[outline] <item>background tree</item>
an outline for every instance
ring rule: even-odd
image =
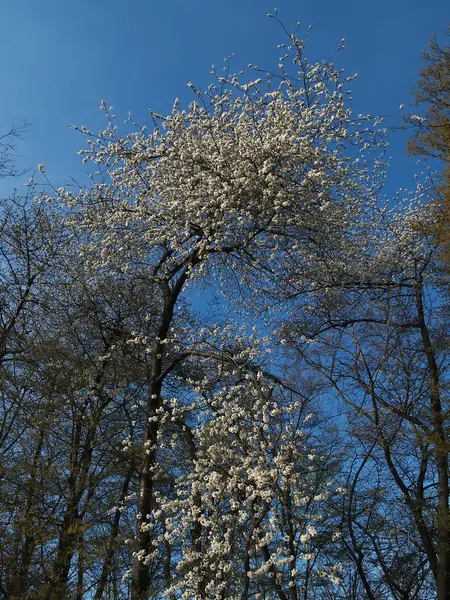
[[[423,53],[424,65],[419,74],[419,78],[415,86],[417,107],[426,109],[423,117],[419,115],[411,115],[406,119],[414,128],[414,132],[408,147],[411,153],[423,157],[437,159],[445,164],[436,189],[436,200],[438,208],[438,217],[436,233],[444,248],[445,259],[448,265],[450,254],[450,236],[449,232],[450,222],[450,48],[448,41],[450,32],[448,28],[442,45],[434,35],[430,40],[429,50]]]
[[[367,267],[364,279],[348,265],[347,285],[322,289],[318,295],[298,293],[293,317],[286,322],[281,334],[313,369],[320,371],[347,408],[349,435],[356,440],[362,454],[352,469],[351,498],[345,511],[349,537],[348,546],[367,593],[375,597],[380,593],[378,585],[373,579],[377,569],[383,569],[382,580],[394,597],[409,597],[429,593],[429,572],[434,576],[438,598],[447,598],[450,550],[448,501],[449,409],[448,386],[448,314],[442,282],[435,276],[439,271],[439,244],[429,227],[430,235],[425,239],[424,232],[434,220],[424,205],[421,216],[406,209],[405,214],[398,213],[394,222],[386,223],[383,210],[376,226],[379,245],[375,241],[375,235],[371,236],[372,243],[359,253]],[[399,543],[399,554],[393,553],[393,540],[383,549],[382,540],[393,514],[387,507],[388,502],[404,503],[402,534],[408,536],[408,543]],[[402,551],[413,554],[425,568],[418,568],[424,579],[399,582],[398,564],[409,561]],[[359,486],[364,486],[363,505],[367,499],[364,472],[378,482],[371,493],[374,499],[368,506],[370,525],[365,525],[357,507]]]

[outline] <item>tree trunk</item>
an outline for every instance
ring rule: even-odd
[[[86,489],[86,483],[91,463],[93,446],[96,428],[96,423],[88,430],[80,458],[81,438],[82,428],[81,419],[77,419],[71,450],[70,467],[70,473],[68,482],[69,494],[66,510],[63,519],[56,558],[49,579],[49,600],[65,600],[67,581],[71,563],[80,539],[83,516],[79,514],[79,505],[83,494]]]
[[[17,580],[14,587],[12,595],[20,598],[25,597],[28,586],[29,570],[31,563],[34,550],[36,546],[36,532],[35,528],[37,527],[36,496],[35,498],[37,472],[39,459],[41,455],[45,433],[43,427],[39,433],[39,437],[33,459],[27,490],[27,503],[23,520],[23,527],[26,533],[24,543],[21,550],[20,565]]]
[[[104,560],[101,574],[99,579],[94,597],[94,600],[101,600],[105,589],[109,573],[113,563],[115,548],[115,542],[118,534],[121,515],[120,507],[123,503],[128,493],[129,486],[135,466],[131,464],[126,474],[118,501],[118,509],[115,511],[113,523],[111,529],[108,546]]]
[[[432,442],[436,448],[436,459],[438,478],[437,541],[437,600],[449,600],[450,596],[450,525],[448,469],[449,465],[448,455],[449,447],[449,441],[446,434],[440,394],[439,370],[437,364],[428,327],[426,323],[423,301],[423,281],[420,277],[416,290],[416,302],[418,314],[418,318],[423,348],[427,361],[430,378],[430,405],[433,428],[433,437]]]
[[[136,524],[136,549],[133,562],[131,600],[147,600],[149,587],[149,569],[146,560],[152,550],[151,542],[150,523],[153,499],[153,489],[154,485],[153,474],[156,458],[156,449],[158,430],[158,410],[161,405],[161,393],[164,375],[162,358],[165,350],[164,344],[173,320],[175,305],[192,268],[199,262],[195,252],[186,263],[175,268],[172,276],[182,270],[171,290],[167,279],[161,283],[164,296],[164,309],[161,316],[161,321],[153,347],[151,358],[152,364],[148,387],[147,410],[146,414],[147,420],[145,431],[142,464],[140,473],[138,507],[138,512]]]

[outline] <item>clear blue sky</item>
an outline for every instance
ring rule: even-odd
[[[168,112],[176,95],[186,102],[192,98],[185,82],[190,79],[200,87],[208,85],[211,64],[220,65],[224,57],[234,51],[236,70],[249,64],[275,65],[279,54],[275,44],[285,41],[275,22],[264,16],[276,6],[289,28],[299,20],[313,27],[308,54],[311,60],[330,56],[342,37],[346,37],[346,49],[336,60],[349,73],[358,72],[360,77],[353,85],[356,111],[395,116],[400,104],[411,101],[410,91],[421,63],[420,52],[427,47],[427,40],[432,33],[441,34],[450,20],[450,0],[314,0],[304,1],[228,0],[224,1],[204,0],[2,0],[0,8],[2,71],[2,91],[0,95],[0,124],[6,127],[27,119],[33,125],[16,151],[19,165],[35,169],[38,163],[44,163],[51,180],[59,186],[72,176],[83,179],[84,168],[75,154],[83,145],[82,135],[68,128],[71,123],[96,128],[102,125],[102,115],[98,109],[102,96],[124,120],[130,110],[138,122],[145,122],[149,105],[159,112]],[[394,160],[390,185],[407,186],[412,183],[413,161],[405,157],[405,136],[395,134],[390,152]],[[0,182],[0,193],[4,195],[19,181],[5,180]]]

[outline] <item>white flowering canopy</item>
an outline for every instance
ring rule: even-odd
[[[339,240],[355,230],[367,204],[374,196],[379,180],[374,179],[368,156],[384,144],[369,116],[354,117],[344,103],[346,78],[328,62],[309,65],[304,58],[302,42],[292,35],[286,56],[282,58],[280,73],[243,84],[242,74],[220,77],[202,94],[192,86],[196,99],[187,109],[181,109],[177,100],[171,114],[165,117],[152,113],[153,129],[144,127],[120,137],[112,111],[101,103],[109,118],[108,128],[95,134],[86,129],[88,148],[82,152],[85,161],[93,161],[98,167],[96,183],[76,197],[67,192],[64,199],[76,207],[77,223],[90,231],[97,266],[123,262],[126,253],[138,261],[150,261],[159,277],[169,277],[176,265],[191,263],[201,274],[207,256],[219,256],[264,267],[265,274],[281,272],[286,257],[319,258],[333,241],[335,251]],[[285,66],[290,58],[293,64],[293,75]]]
[[[178,475],[172,489],[158,492],[152,518],[140,526],[152,530],[153,552],[142,556],[149,563],[157,557],[161,547],[170,546],[174,565],[170,588],[165,590],[166,595],[187,598],[237,598],[243,590],[284,589],[300,586],[307,570],[315,563],[313,577],[330,586],[339,582],[339,563],[327,563],[314,545],[317,535],[325,542],[337,534],[336,523],[329,515],[331,501],[338,501],[344,490],[336,485],[332,465],[333,459],[320,451],[319,446],[311,436],[312,429],[308,423],[313,415],[307,412],[307,403],[285,397],[278,386],[265,380],[262,372],[246,373],[240,369],[228,380],[211,392],[211,381],[205,380],[197,386],[198,396],[187,407],[174,402],[170,411],[161,412],[160,447],[176,448],[186,438],[191,451],[184,470],[180,462],[177,466]],[[197,426],[172,428],[172,436],[166,434],[172,423],[192,422],[194,414]]]

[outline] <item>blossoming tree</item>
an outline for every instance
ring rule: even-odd
[[[190,539],[177,550],[183,575],[168,588],[175,598],[180,589],[186,597],[245,597],[267,577],[280,599],[296,593],[298,553],[308,556],[307,541],[316,534],[316,527],[295,513],[312,496],[307,472],[295,491],[291,489],[294,467],[303,458],[301,430],[277,418],[266,433],[266,418],[277,409],[268,384],[235,382],[228,392],[217,391],[216,410],[200,419],[205,428],[193,435],[191,472],[180,485],[180,498],[162,506],[170,516],[163,538],[159,538],[152,524],[161,503],[155,489],[167,392],[166,383],[173,370],[198,352],[194,342],[185,347],[171,335],[178,322],[177,310],[191,282],[216,281],[216,288],[235,295],[238,286],[246,300],[278,296],[286,291],[286,270],[300,264],[303,285],[308,288],[342,280],[350,254],[356,257],[355,242],[379,187],[382,171],[375,155],[384,145],[383,137],[369,117],[353,115],[345,100],[348,80],[329,62],[307,63],[301,40],[295,34],[289,35],[278,73],[266,74],[254,66],[260,78],[247,82],[242,74],[215,75],[214,83],[203,93],[191,85],[195,100],[184,110],[177,101],[168,117],[151,113],[152,127],[136,128],[121,137],[111,110],[101,103],[109,121],[106,129],[96,134],[83,127],[88,146],[82,157],[96,166],[92,185],[76,194],[60,189],[60,197],[71,209],[71,222],[86,238],[81,255],[94,273],[133,270],[135,266],[145,264],[160,306],[154,338],[147,340],[149,363],[147,374],[148,393],[138,499],[132,594],[134,600],[148,597],[155,545]],[[224,557],[237,548],[242,555],[238,589],[230,581],[231,562]],[[259,361],[250,354],[244,362],[248,373],[254,373]],[[219,352],[223,360],[237,360],[232,351]],[[291,514],[281,527],[274,524],[287,516],[285,510]],[[296,415],[294,403],[285,413]],[[227,533],[235,519],[233,538]],[[302,535],[305,548],[297,544]]]

